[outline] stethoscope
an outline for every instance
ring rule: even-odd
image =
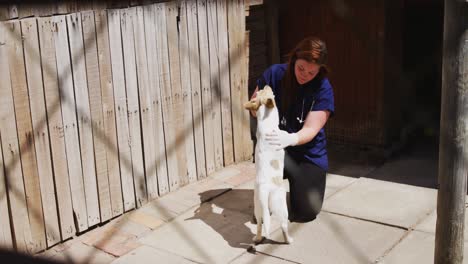
[[[302,103],[302,107],[300,119],[299,117],[296,117],[296,121],[297,119],[300,124],[301,124],[305,122],[304,117],[304,110],[305,98],[304,98]],[[283,116],[280,122],[282,126],[286,126],[287,123],[285,117]],[[315,104],[315,100],[312,100],[311,106],[309,110],[309,112],[312,111],[314,104]]]

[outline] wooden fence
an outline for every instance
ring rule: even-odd
[[[242,105],[247,99],[248,64],[243,0],[188,0],[160,3],[123,9],[88,11],[48,17],[30,18],[0,22],[0,246],[7,247],[30,253],[38,252],[89,228],[140,206],[180,187],[203,178],[224,166],[251,158],[252,149],[248,125],[249,117]]]

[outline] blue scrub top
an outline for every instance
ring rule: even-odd
[[[333,91],[330,83],[327,78],[315,78],[307,83],[299,86],[298,96],[295,102],[286,113],[281,108],[281,81],[287,70],[287,64],[274,64],[264,72],[262,77],[257,80],[257,87],[262,90],[265,85],[269,85],[272,89],[275,95],[275,99],[280,115],[280,129],[293,133],[297,132],[302,128],[304,123],[300,123],[298,119],[305,120],[309,111],[313,111],[326,110],[330,112],[331,116],[334,114],[334,102]],[[312,162],[326,171],[328,170],[328,160],[326,146],[326,138],[324,128],[322,128],[314,138],[309,142],[302,145],[289,147],[285,150],[295,158],[300,160]]]

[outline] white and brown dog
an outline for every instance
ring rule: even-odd
[[[257,129],[256,133],[257,139],[255,150],[256,176],[254,194],[254,212],[257,223],[257,233],[253,240],[257,243],[261,242],[262,238],[262,222],[264,225],[265,233],[265,237],[269,238],[270,230],[270,212],[279,219],[284,237],[286,243],[292,243],[293,239],[289,236],[288,229],[288,213],[286,197],[286,191],[283,185],[284,153],[284,149],[278,150],[265,140],[266,134],[279,129],[279,117],[278,110],[275,103],[273,91],[268,85],[262,90],[258,91],[256,97],[244,105],[245,109],[256,111],[257,121]]]

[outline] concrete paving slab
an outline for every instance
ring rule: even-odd
[[[419,224],[414,227],[414,230],[435,234],[436,228],[436,221],[437,217],[436,210],[433,210],[426,219]],[[465,217],[465,226],[468,224],[467,220]],[[466,236],[466,229],[465,231],[465,238]]]
[[[209,175],[209,177],[220,181],[225,181],[230,178],[238,175],[242,173],[241,172],[238,168],[240,166],[236,165],[230,165],[232,166],[225,167]]]
[[[363,149],[355,148],[351,146],[347,146],[336,144],[330,143],[327,147],[329,162],[330,173],[352,177],[357,178],[361,177],[365,177],[370,173],[378,166],[382,164],[383,159],[373,154],[372,151],[367,151]]]
[[[214,199],[210,202],[214,204],[218,207],[230,210],[237,211],[249,215],[253,215],[253,203],[254,191],[250,189],[234,189]]]
[[[327,174],[326,182],[325,199],[326,199],[334,194],[338,191],[348,186],[357,180],[356,178],[350,177],[334,174],[328,173],[330,174]]]
[[[333,174],[342,175],[355,178],[364,177],[371,173],[376,167],[377,166],[372,166],[356,164],[348,164],[334,163],[330,162],[329,167],[330,165],[330,170]]]
[[[89,263],[104,264],[111,263],[116,258],[111,255],[104,252],[94,247],[89,246],[80,242],[74,244],[69,248],[62,252],[51,257],[52,260],[59,261],[66,263]]]
[[[350,177],[334,174],[328,174],[327,179],[325,197],[326,198],[330,197],[338,191],[344,188],[353,183],[353,182],[357,180],[356,178]],[[240,185],[234,187],[233,189],[237,189],[244,190],[248,189],[253,190],[254,188],[255,179],[255,175],[253,175],[253,177],[249,180],[245,182]],[[289,192],[289,183],[287,179],[283,181],[283,185],[285,186],[287,192],[288,190]]]
[[[244,184],[234,188],[230,191],[216,198],[213,202],[219,203],[221,207],[232,210],[239,211],[246,214],[253,215],[253,201],[254,193],[253,189],[254,179]],[[338,191],[350,185],[358,179],[350,177],[332,174],[327,175],[327,182],[326,186],[325,199],[326,199],[334,194]],[[283,183],[287,191],[289,191],[289,185],[288,180],[284,180]]]
[[[81,239],[83,243],[89,246],[93,246],[101,250],[114,256],[121,256],[136,248],[141,245],[136,242],[137,237],[133,235],[121,232],[115,232],[111,229],[100,229],[102,230],[97,230],[90,235],[87,235],[86,238]]]
[[[136,223],[128,218],[127,215],[122,215],[122,216],[115,219],[114,219],[108,223],[107,223],[101,228],[108,230],[109,232],[116,233],[120,232],[121,233],[125,233],[133,235],[137,237],[141,237],[142,235],[147,233],[151,231],[152,230],[148,227],[144,225]]]
[[[424,232],[435,234],[436,228],[436,226],[437,214],[435,209],[426,219],[413,229],[418,230]],[[465,228],[468,227],[468,214],[465,213],[465,218],[464,223],[465,227],[464,231],[464,240],[468,242],[468,228]]]
[[[259,264],[291,264],[291,262],[279,258],[261,254],[261,253],[254,254],[248,253],[244,254],[233,261],[229,264],[254,264],[252,263]]]
[[[55,255],[59,253],[52,248],[36,254],[33,256],[36,257],[40,259],[46,259],[44,260],[50,259]]]
[[[215,179],[220,180],[234,187],[236,187],[254,179],[256,174],[255,168],[255,164],[250,161],[246,162],[242,162],[238,164],[230,166],[226,169],[237,170],[237,175],[232,172],[228,171],[220,173],[215,173],[214,176]]]
[[[172,201],[176,201],[181,204],[185,205],[189,208],[196,206],[202,202],[209,200],[231,189],[233,186],[222,181],[217,180],[215,179],[209,178],[187,186],[185,186],[174,192],[170,193],[163,197]]]
[[[94,246],[102,251],[117,257],[123,256],[134,249],[142,245],[136,241],[136,237],[128,235],[117,233],[104,240],[98,241]]]
[[[256,246],[256,251],[294,262],[305,263],[337,264],[341,263],[346,264],[353,264],[372,263],[381,256],[396,243],[406,233],[402,229],[337,215],[326,213],[321,213],[315,221],[302,224],[293,223],[289,229],[294,241],[291,245],[279,244],[262,244]],[[282,240],[282,232],[278,229],[273,235],[273,239],[277,241]]]
[[[360,178],[350,186],[330,197],[324,204],[324,210],[350,216],[374,221],[402,227],[407,228],[412,227],[427,216],[436,206],[436,198],[437,194],[436,190],[431,189],[364,178]]]
[[[242,174],[255,174],[255,164],[252,160],[248,160],[248,161],[241,162],[237,164],[234,165],[237,169],[241,171]]]
[[[240,174],[233,177],[231,177],[225,180],[226,183],[231,185],[234,187],[241,185],[251,180],[255,179],[255,174]]]
[[[227,263],[246,251],[251,244],[256,226],[250,223],[251,215],[247,215],[239,212],[219,207],[215,204],[210,202],[203,204],[193,212],[188,212],[178,217],[173,221],[156,230],[139,240],[143,244],[167,251],[201,263]],[[272,230],[278,229],[278,224],[273,221]]]
[[[110,231],[109,230],[103,227],[98,227],[94,229],[87,232],[80,236],[76,239],[73,239],[73,241],[81,242],[87,245],[92,246],[98,241],[111,235],[113,234],[108,232]]]
[[[233,187],[233,189],[248,189],[253,190],[254,188],[255,178],[253,178],[253,179],[243,183],[241,185]]]
[[[412,150],[408,153],[403,154],[392,158],[388,160],[380,167],[373,171],[365,177],[388,181],[422,187],[431,188],[437,188],[438,168],[438,155],[437,146],[435,151],[426,146],[418,150]]]
[[[176,264],[192,264],[195,263],[182,257],[160,250],[144,245],[119,258],[112,262],[112,264],[151,264],[155,263]]]
[[[416,231],[413,231],[394,248],[384,257],[377,263],[382,264],[403,264],[426,263],[434,263],[434,258],[435,236],[434,234]],[[465,242],[464,255],[467,256],[468,254],[468,246]],[[468,258],[464,257],[463,263],[468,264]]]
[[[137,211],[132,212],[127,215],[127,219],[138,224],[149,228],[153,230],[165,223],[165,221],[164,221],[159,218],[155,217],[140,210],[135,210]]]
[[[71,238],[63,242],[56,245],[42,253],[40,254],[48,254],[45,252],[52,251],[52,254],[56,254],[55,253],[64,251],[69,248],[76,243],[81,243],[80,240]]]
[[[182,213],[186,211],[192,207],[181,203],[169,197],[165,196],[148,203],[142,207],[137,209],[146,213],[156,218],[161,219],[167,222],[173,219]]]

